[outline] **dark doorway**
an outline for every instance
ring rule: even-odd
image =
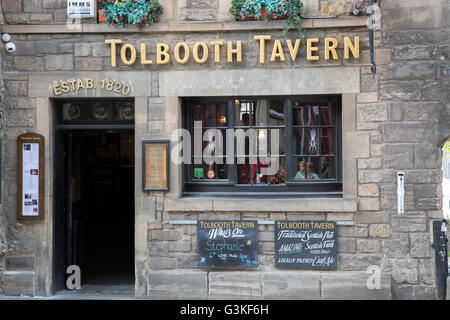
[[[58,130],[56,137],[57,143],[55,153],[62,152],[57,158],[55,189],[56,200],[55,221],[55,283],[54,288],[58,290],[65,289],[66,275],[60,274],[70,265],[78,265],[81,270],[81,285],[111,285],[134,284],[134,130]]]

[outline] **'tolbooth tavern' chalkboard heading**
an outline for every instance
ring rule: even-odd
[[[331,221],[275,221],[275,267],[279,268],[300,269],[337,270],[336,255],[337,257],[337,232],[336,223]]]

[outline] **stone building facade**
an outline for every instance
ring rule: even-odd
[[[0,241],[0,293],[7,295],[30,295],[47,296],[55,293],[55,220],[58,214],[55,195],[60,187],[55,181],[57,155],[56,142],[56,105],[59,100],[123,98],[120,94],[100,89],[59,91],[58,83],[72,79],[91,79],[96,83],[109,79],[131,85],[135,111],[134,136],[134,208],[134,275],[136,297],[155,299],[335,299],[339,298],[392,299],[436,299],[435,255],[430,245],[431,221],[442,218],[441,157],[440,145],[450,136],[449,81],[449,22],[450,2],[446,0],[417,1],[403,0],[379,2],[382,28],[375,31],[375,48],[376,76],[371,71],[369,32],[366,16],[353,17],[346,14],[354,1],[303,1],[313,16],[341,16],[334,18],[303,20],[307,38],[318,38],[321,45],[327,37],[338,39],[338,60],[324,60],[324,47],[319,45],[319,61],[308,61],[306,46],[301,46],[296,61],[290,59],[286,39],[295,40],[299,35],[292,29],[286,37],[282,36],[283,21],[261,22],[232,21],[228,15],[230,1],[206,0],[161,1],[165,9],[161,22],[140,30],[131,25],[121,29],[96,23],[95,19],[83,20],[80,26],[67,19],[64,0],[1,0],[4,17],[2,32],[10,34],[18,49],[12,55],[2,50],[2,74],[4,89],[1,105],[5,121],[2,127],[3,169]],[[342,103],[341,151],[342,163],[342,191],[339,197],[241,197],[237,194],[227,197],[216,197],[209,195],[183,196],[182,165],[170,163],[170,190],[166,192],[142,191],[142,140],[170,140],[174,130],[183,127],[183,98],[203,97],[291,96],[337,95]],[[270,223],[277,220],[325,220],[338,222],[338,240],[337,271],[275,269],[274,264],[274,225]],[[211,270],[197,268],[197,220],[258,220],[259,266],[251,270]],[[17,221],[17,136],[27,132],[35,132],[45,136],[45,220],[38,222]],[[156,62],[155,49],[160,42],[169,45],[171,55],[177,42],[186,42],[191,49],[198,42],[225,41],[220,48],[221,62],[214,62],[212,45],[208,61],[200,65],[191,59],[187,64],[145,65],[140,63],[141,53],[133,65],[125,65],[117,52],[117,66],[112,68],[111,46],[104,42],[113,38],[138,48],[144,42],[149,50],[148,58]],[[397,214],[397,171],[405,172],[405,214]],[[345,37],[360,38],[359,58],[343,59]],[[381,288],[373,290],[367,288],[368,269],[372,265],[381,269]],[[227,62],[227,41],[235,48],[239,40],[242,44],[242,62]],[[276,39],[281,40],[287,61],[268,62]],[[260,43],[253,38],[261,35],[272,36],[265,49],[266,64],[260,64]]]

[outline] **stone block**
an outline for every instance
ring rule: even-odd
[[[37,41],[36,46],[36,52],[40,54],[46,54],[57,53],[58,51],[58,43],[54,41]]]
[[[180,240],[181,238],[182,233],[178,230],[152,230],[148,232],[149,236],[149,240],[172,241]]]
[[[378,102],[379,96],[378,92],[369,92],[365,93],[361,93],[357,95],[357,103],[374,103]]]
[[[382,167],[382,162],[381,158],[371,158],[369,159],[358,159],[358,169],[378,169]]]
[[[385,224],[373,224],[369,226],[369,236],[373,238],[387,238],[391,236],[391,228],[389,225]]]
[[[422,81],[383,81],[381,87],[381,94],[384,99],[389,100],[415,101],[420,101],[422,96],[421,92],[422,86]]]
[[[87,57],[90,55],[91,49],[91,45],[86,43],[76,43],[74,46],[74,55],[77,57]]]
[[[382,249],[384,253],[387,257],[408,257],[409,253],[409,237],[407,233],[394,233],[391,238],[382,241]]]
[[[207,272],[201,271],[182,271],[178,270],[162,271],[154,271],[150,270],[148,273],[147,286],[147,295],[150,299],[173,300],[183,299],[186,300],[203,300],[207,299]]]
[[[420,62],[415,61],[410,63],[396,62],[390,67],[384,70],[381,76],[381,80],[407,80],[430,79],[434,79],[436,76],[436,70],[437,70],[435,62]]]
[[[208,276],[209,292],[209,299],[233,300],[236,299],[261,299],[262,295],[262,272],[244,271],[236,271],[234,272],[210,272]]]
[[[2,2],[2,6],[3,12],[8,13],[12,13],[10,12],[16,13],[20,13],[22,9],[21,6],[21,1],[15,0],[3,0]]]
[[[169,251],[180,252],[190,252],[192,249],[191,241],[176,241],[174,242],[169,242]]]
[[[375,265],[380,266],[381,260],[381,256],[374,254],[338,254],[337,261],[338,266],[338,270],[345,271],[359,271],[366,270],[370,266]]]
[[[380,208],[379,198],[360,198],[358,204],[358,209],[361,211],[378,211]]]
[[[43,71],[44,67],[44,62],[43,58],[39,57],[23,56],[18,56],[14,58],[14,64],[15,70],[20,71]]]
[[[7,271],[12,271],[27,270],[31,271],[34,269],[35,263],[35,258],[31,256],[10,256],[5,258],[5,266]]]
[[[36,54],[36,47],[35,42],[22,42],[22,41],[16,43],[16,50],[15,55],[20,56],[32,56]]]
[[[388,223],[390,218],[390,215],[386,213],[378,212],[368,212],[366,213],[360,213],[356,215],[355,216],[355,220],[357,224],[363,224],[382,223]]]
[[[31,271],[5,271],[3,274],[3,284],[4,294],[9,295],[35,295],[35,290],[34,286],[35,284],[35,273]]]
[[[68,71],[73,70],[73,56],[71,55],[52,55],[48,56],[45,56],[45,67],[47,71]]]
[[[437,119],[437,113],[439,108],[439,104],[435,103],[416,103],[408,102],[410,103],[400,102],[392,102],[390,105],[390,116],[391,120],[396,121],[433,121]]]
[[[42,1],[25,0],[24,2],[23,0],[23,8],[24,12],[34,13],[38,13],[43,12],[43,5]]]
[[[414,152],[413,148],[413,144],[386,144],[384,151],[384,168],[390,168],[398,170],[410,169],[414,167],[414,158],[413,156]]]
[[[103,60],[101,59],[76,59],[75,62],[75,70],[80,71],[99,71],[103,70]]]
[[[405,46],[393,46],[392,51],[392,56],[394,60],[428,60],[432,57],[435,47],[431,45],[407,45]]]
[[[435,125],[431,124],[421,123],[384,123],[383,126],[385,135],[385,139],[386,143],[417,143],[431,140],[435,139],[436,135]]]
[[[304,271],[300,272],[292,271],[268,271],[262,273],[262,298],[272,300],[316,300],[321,298],[320,286],[321,276],[321,272],[316,272]]]
[[[420,283],[431,285],[435,284],[436,278],[435,280],[434,267],[434,263],[432,259],[420,259],[419,262],[419,279]]]
[[[360,253],[379,253],[381,250],[381,244],[379,240],[365,239],[358,239],[356,240],[357,246],[357,251]]]
[[[388,300],[392,299],[391,288],[391,276],[387,273],[381,273],[380,288],[369,289],[368,285],[368,281],[370,274],[363,272],[323,272],[322,277],[322,299],[327,300]]]
[[[414,168],[419,169],[432,169],[440,167],[440,150],[433,145],[423,144],[414,144]]]
[[[6,90],[6,94],[10,96],[26,96],[27,94],[27,82],[25,81],[12,81],[8,80],[4,82],[4,83]]]
[[[375,197],[379,196],[379,189],[378,185],[374,184],[360,184],[358,187],[358,194],[359,196],[368,197]]]
[[[34,127],[35,123],[35,110],[31,109],[23,109],[21,110],[7,110],[6,113],[6,117],[7,121],[6,126],[11,127]]]
[[[354,238],[346,238],[338,237],[337,242],[337,248],[339,253],[355,253],[356,251],[356,242]]]
[[[393,232],[425,232],[427,227],[426,226],[426,222],[425,218],[405,217],[397,217],[393,216],[392,219],[392,224]]]
[[[169,251],[169,244],[168,242],[158,241],[150,241],[148,244],[149,251],[149,255],[152,257],[159,256],[167,256]]]
[[[392,267],[392,277],[393,281],[399,284],[405,283],[408,284],[417,284],[419,279],[418,260],[414,259],[391,259],[390,263]]]
[[[428,233],[410,233],[410,253],[412,258],[431,258],[432,256],[432,251],[431,251],[429,235]]]
[[[380,103],[376,104],[359,104],[357,108],[357,117],[359,122],[379,122],[386,121],[388,118],[388,108],[386,103]]]
[[[154,270],[157,269],[176,269],[176,260],[175,258],[161,257],[149,257],[148,262],[148,264],[149,268]]]

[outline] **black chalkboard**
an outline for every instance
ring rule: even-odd
[[[275,266],[279,268],[304,269],[327,270],[336,270],[337,266],[336,260],[337,252],[337,232],[336,223],[332,221],[275,221]]]
[[[256,268],[258,265],[258,244],[257,221],[237,221],[230,220],[226,221],[197,221],[197,264],[199,268]]]

